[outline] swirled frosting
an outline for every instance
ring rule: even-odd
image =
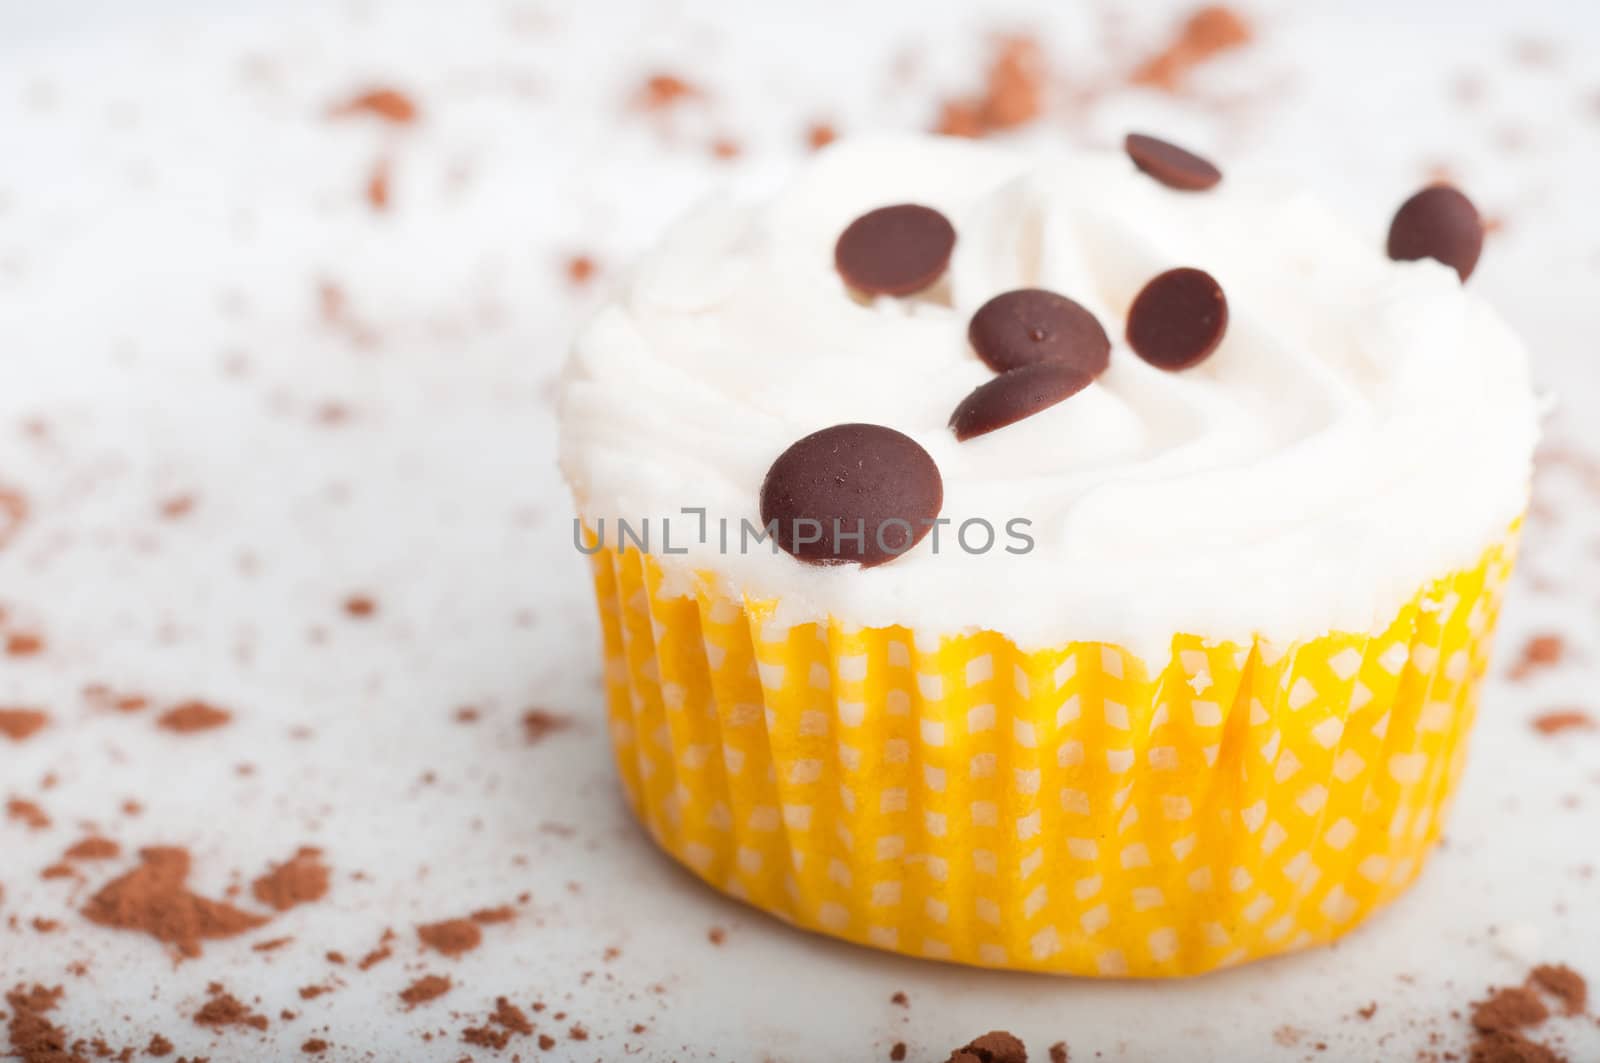
[[[1441,263],[1389,261],[1378,237],[1355,234],[1308,195],[1233,171],[1211,192],[1179,192],[1155,182],[1120,154],[1027,155],[965,140],[904,137],[839,144],[819,155],[773,203],[713,202],[683,219],[635,269],[579,336],[564,381],[560,412],[562,465],[586,520],[656,522],[656,553],[672,581],[708,571],[748,598],[777,601],[779,618],[907,626],[923,632],[997,629],[1027,647],[1100,639],[1164,660],[1173,633],[1284,642],[1381,625],[1426,581],[1471,563],[1523,510],[1539,416],[1523,346],[1490,308]],[[758,525],[758,492],[769,465],[792,442],[822,427],[856,421],[888,425],[917,439],[942,470],[948,528],[881,568],[806,565],[763,544],[738,551],[740,521]],[[1063,293],[1093,311],[1114,341],[1109,370],[1083,392],[1024,421],[963,443],[946,426],[956,403],[993,375],[967,343],[971,313],[997,292],[1031,285]],[[913,299],[853,297],[833,266],[838,233],[863,211],[901,201],[932,205],[950,217],[959,235],[946,280]],[[1175,266],[1199,266],[1220,280],[1230,304],[1230,327],[1215,355],[1193,370],[1170,374],[1145,363],[1122,340],[1129,304],[1150,277]],[[955,539],[958,524],[988,520],[998,539],[988,552],[968,552]],[[1033,548],[1010,554],[1006,522],[1021,518]],[[659,550],[661,520],[671,525],[672,555]],[[707,542],[697,542],[701,520],[683,507],[706,510]],[[969,526],[968,545],[983,546],[982,525]],[[723,519],[731,529],[726,553],[716,530]]]

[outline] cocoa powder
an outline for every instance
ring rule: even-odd
[[[1185,21],[1174,39],[1164,48],[1135,69],[1131,77],[1132,83],[1174,93],[1179,91],[1193,70],[1222,53],[1241,47],[1250,42],[1253,36],[1252,28],[1240,14],[1225,6],[1217,5],[1200,8]]]
[[[448,992],[453,987],[450,977],[430,974],[417,979],[400,993],[400,998],[408,1010],[432,1001]]]
[[[85,838],[68,848],[64,855],[64,859],[87,861],[113,859],[120,855],[120,846],[114,841],[96,835]]]
[[[0,708],[0,735],[14,742],[19,743],[26,740],[49,724],[49,715],[42,710],[26,708]]]
[[[48,829],[52,822],[47,813],[35,802],[20,798],[9,798],[6,804],[6,816],[19,822],[29,829],[36,831]]]
[[[213,729],[224,726],[231,721],[232,715],[229,711],[198,700],[180,703],[157,718],[157,725],[163,729],[179,734],[189,734]]]
[[[246,1005],[224,989],[221,985],[214,983],[208,989],[210,996],[208,1000],[194,1016],[194,1021],[197,1025],[214,1028],[242,1026],[264,1031],[270,1026],[266,1016],[254,1012]]]
[[[192,864],[189,851],[178,847],[152,847],[139,851],[140,865],[102,887],[83,908],[83,915],[96,925],[142,932],[174,948],[182,958],[201,955],[201,941],[231,938],[265,924],[268,919],[192,893],[185,885]]]
[[[571,726],[572,721],[570,717],[558,714],[537,707],[526,710],[521,718],[526,740],[529,745],[537,745],[553,734],[561,732]]]
[[[1587,1004],[1587,981],[1577,972],[1568,966],[1556,964],[1535,966],[1530,975],[1530,982],[1554,998],[1561,1004],[1563,1013],[1567,1015],[1579,1015],[1585,1011]]]
[[[46,1018],[58,1005],[64,992],[60,986],[49,988],[35,984],[31,989],[19,985],[5,995],[6,1002],[11,1013],[7,1027],[12,1053],[26,1063],[86,1063],[85,1057],[78,1051],[70,1047],[71,1036]]]
[[[301,847],[291,859],[277,866],[252,883],[252,894],[258,902],[279,912],[285,911],[298,905],[314,902],[323,898],[329,890],[329,869],[323,864],[321,850],[313,847]]]
[[[356,116],[370,116],[392,124],[407,125],[414,123],[420,116],[420,108],[410,96],[392,87],[375,87],[359,93],[330,107],[328,113],[331,118],[342,118]]]
[[[417,926],[417,934],[423,945],[449,957],[458,956],[474,949],[481,943],[482,933],[478,926],[468,919],[454,919]]]

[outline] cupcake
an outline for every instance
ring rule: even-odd
[[[592,563],[603,633],[609,724],[627,798],[655,842],[712,886],[802,928],[909,955],[976,965],[1100,976],[1183,976],[1333,940],[1408,887],[1437,838],[1458,777],[1527,495],[1538,414],[1523,346],[1467,285],[1484,235],[1471,202],[1447,186],[1419,191],[1369,237],[1352,233],[1314,199],[1141,135],[1119,152],[1037,156],[964,140],[912,137],[835,144],[770,203],[715,201],[677,224],[581,332],[562,385],[560,454],[578,509],[573,543]]]

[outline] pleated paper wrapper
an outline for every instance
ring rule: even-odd
[[[1503,586],[1513,565],[1516,527],[1473,567],[1423,586],[1381,634],[1333,634],[1293,645],[1217,643],[1195,635],[1174,636],[1169,660],[1149,663],[1114,645],[1084,642],[1024,653],[998,632],[938,637],[902,627],[866,628],[835,621],[777,627],[771,604],[731,597],[706,576],[692,596],[663,594],[658,561],[634,549],[601,548],[592,556],[604,641],[609,722],[621,779],[635,813],[659,845],[711,886],[802,928],[905,955],[990,967],[1113,977],[1186,976],[1332,940],[1411,884],[1435,842],[1462,767]]]

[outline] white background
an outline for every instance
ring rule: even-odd
[[[293,1058],[310,1035],[334,1042],[327,1058],[453,1060],[470,1051],[455,1039],[502,994],[567,1010],[593,1037],[507,1059],[883,1060],[896,1040],[930,1061],[990,1027],[1016,1030],[1035,1050],[1065,1039],[1077,1060],[1405,1059],[1464,1047],[1468,1028],[1450,1012],[1542,961],[1567,961],[1600,980],[1600,734],[1535,735],[1530,717],[1569,704],[1597,711],[1600,461],[1600,9],[1589,3],[1254,3],[1259,44],[1202,72],[1188,100],[1121,88],[1126,71],[1169,32],[1174,5],[855,3],[206,4],[0,3],[0,481],[31,496],[33,515],[0,557],[0,606],[49,640],[39,658],[0,658],[0,704],[43,704],[55,725],[23,745],[0,743],[0,794],[36,798],[56,820],[45,833],[0,820],[0,983],[65,983],[60,1022],[79,1035],[141,1045],[154,1030],[213,1060]],[[1333,948],[1178,984],[1109,983],[1003,975],[905,961],[797,934],[704,890],[654,851],[620,805],[601,725],[596,624],[553,461],[552,383],[571,329],[617,269],[692,200],[722,186],[769,187],[801,158],[805,123],[825,116],[845,131],[928,126],[941,98],[976,86],[992,29],[1036,29],[1058,73],[1050,113],[1026,137],[1106,145],[1137,124],[1202,147],[1222,162],[1292,171],[1379,240],[1395,205],[1443,163],[1502,226],[1473,280],[1528,338],[1554,409],[1525,556],[1448,839],[1411,895]],[[72,912],[128,859],[71,883],[41,883],[37,873],[92,823],[125,845],[189,845],[196,889],[211,896],[307,843],[323,846],[336,874],[331,896],[178,966],[152,939],[91,928]],[[89,681],[148,694],[161,706],[199,696],[235,710],[230,728],[184,739],[83,703]],[[459,962],[420,953],[411,926],[511,900],[528,890],[525,914]],[[373,81],[406,88],[425,110],[414,130],[324,120],[328,104]],[[215,1037],[188,1022],[212,979],[298,1020]],[[662,68],[710,91],[667,126],[627,109],[639,80]],[[396,958],[308,1003],[295,990],[334,974],[322,952],[365,953],[385,926],[401,934]],[[1562,632],[1569,659],[1519,684],[1504,675],[1528,633]],[[517,717],[535,703],[577,717],[573,730],[526,746]],[[450,996],[407,1015],[395,993],[426,970],[455,978]],[[1549,1024],[1574,1060],[1600,1060],[1600,1029],[1591,1018]],[[393,206],[375,215],[360,192],[376,158],[392,159]],[[342,286],[355,327],[329,326],[317,309],[321,280]],[[602,263],[597,284],[574,290],[561,266],[576,251]],[[352,622],[339,603],[358,590],[378,599],[376,618]],[[197,503],[183,521],[160,520],[159,501],[185,493]],[[746,149],[734,163],[713,160],[707,141],[726,133]],[[349,408],[347,424],[317,423],[327,402]],[[282,935],[295,941],[267,955],[247,944]],[[483,709],[476,726],[451,720],[463,703]],[[28,928],[34,916],[66,923],[49,936]]]

